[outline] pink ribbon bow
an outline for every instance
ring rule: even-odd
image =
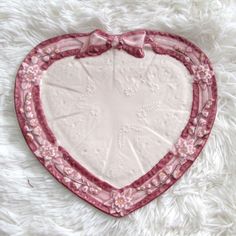
[[[82,49],[82,56],[87,55],[99,55],[103,53],[113,47],[119,49],[125,50],[128,53],[132,55],[140,58],[144,57],[143,47],[145,42],[146,32],[143,30],[138,30],[131,32],[126,33],[119,35],[109,35],[99,30],[94,30],[89,36],[87,43],[84,43],[84,45]],[[80,56],[77,57],[81,57],[81,54]]]

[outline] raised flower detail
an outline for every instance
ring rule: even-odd
[[[175,145],[174,150],[174,154],[179,154],[181,157],[189,159],[188,158],[188,157],[194,154],[196,150],[196,148],[194,144],[194,139],[190,138],[185,138],[187,139],[182,138],[181,137]]]
[[[137,115],[138,120],[143,122],[147,122],[147,115],[148,117],[147,113],[144,108],[143,108],[139,110],[136,115]]]
[[[123,92],[124,92],[124,94],[128,97],[134,96],[136,92],[136,90],[132,88],[125,88]]]
[[[32,119],[31,119],[28,121],[30,126],[35,127],[39,125],[38,120],[34,118]]]
[[[110,213],[113,214],[117,214],[121,216],[124,216],[129,207],[133,204],[132,201],[132,197],[133,189],[129,188],[127,188],[122,192],[116,191],[112,191],[111,196],[111,197],[108,201],[104,203],[106,206],[110,206]]]
[[[76,172],[74,168],[68,165],[63,161],[60,159],[54,161],[56,169],[65,177],[63,178],[65,182],[70,182],[75,191],[80,191],[84,193],[88,193],[92,195],[94,195],[98,194],[101,189],[98,188],[91,184],[84,178],[78,173]]]
[[[24,63],[23,64],[22,63],[23,67],[23,68],[21,72],[24,77],[24,80],[28,82],[36,82],[36,81],[41,73],[41,71],[39,65],[35,64],[36,65],[31,65]]]
[[[205,135],[209,134],[209,130],[207,130],[206,126],[199,126],[196,130],[195,132],[197,137],[199,138],[203,138]]]
[[[40,65],[34,64],[30,65],[26,63],[22,63],[22,67],[23,67],[19,72],[19,73],[22,78],[22,83],[21,85],[22,89],[27,89],[31,87],[32,83],[36,83],[39,79],[41,74],[41,70],[39,66]]]
[[[152,192],[158,188],[161,183],[158,177],[156,177],[158,176],[154,177],[151,181],[144,185],[137,187],[137,189],[135,190],[139,191],[143,191],[147,194],[151,194]]]
[[[101,190],[96,187],[92,185],[82,177],[78,178],[80,177],[69,176],[69,178],[70,178],[75,189],[76,190],[82,191],[84,193],[88,193],[94,195],[99,194],[97,193]]]
[[[100,108],[98,107],[92,107],[90,111],[90,115],[95,118],[97,118],[101,112]]]
[[[187,46],[185,49],[186,52],[188,53],[192,53],[193,52],[193,48],[191,46]]]
[[[50,165],[53,159],[57,157],[58,149],[57,147],[50,144],[51,143],[46,143],[48,144],[45,144],[41,146],[40,147],[38,151],[39,151],[39,153],[40,157],[44,159],[44,162],[45,166],[46,166]]]
[[[38,54],[39,52],[40,56],[44,62],[48,62],[50,59],[51,58],[55,57],[60,51],[56,46],[52,46],[52,47],[43,48],[38,49]]]
[[[192,68],[193,71],[195,76],[195,81],[197,81],[201,87],[202,89],[206,89],[207,86],[211,86],[212,82],[213,71],[209,68],[209,66],[205,64],[206,65],[193,65]]]
[[[127,134],[130,130],[131,126],[130,128],[130,125],[126,124],[124,125],[120,128],[120,132],[123,134]]]
[[[94,93],[96,89],[96,86],[94,82],[92,81],[88,81],[88,84],[86,90],[87,95],[90,95]]]

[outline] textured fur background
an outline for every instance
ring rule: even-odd
[[[236,9],[234,1],[222,0],[185,0],[173,1],[169,0],[144,1],[124,0],[120,1],[106,0],[82,1],[74,0],[60,1],[0,0],[0,235],[29,236],[58,236],[97,235],[101,236],[126,235],[150,236],[161,235],[211,235],[236,235]],[[211,59],[217,75],[219,96],[217,118],[210,138],[202,154],[181,180],[163,195],[145,207],[122,219],[116,219],[102,213],[78,198],[67,190],[52,177],[38,162],[29,150],[23,139],[16,121],[13,104],[13,90],[16,71],[22,60],[31,48],[43,40],[60,34],[76,32],[87,32],[99,28],[112,33],[118,33],[137,28],[145,28],[161,30],[179,34],[189,39],[201,47]]]

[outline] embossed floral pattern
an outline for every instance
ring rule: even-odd
[[[57,157],[58,148],[57,147],[50,144],[51,143],[47,143],[39,147],[39,153],[40,157],[44,159],[44,163],[46,167],[47,166],[51,164],[53,159]]]
[[[138,120],[142,121],[143,122],[147,123],[147,113],[144,108],[143,108],[139,110],[136,115],[137,115]]]
[[[31,64],[23,63],[22,64],[22,68],[19,72],[19,75],[23,78],[21,86],[23,90],[30,88],[32,84],[32,83],[36,83],[39,79],[41,74],[41,70],[39,66],[40,65],[35,64],[29,65]]]
[[[104,204],[111,207],[110,209],[110,213],[115,213],[121,216],[123,216],[127,210],[132,204],[132,196],[133,190],[130,188],[126,189],[125,188],[124,192],[114,191],[111,193],[112,197]]]
[[[39,124],[37,119],[30,119],[29,121],[29,125],[33,127],[35,127],[39,125]]]
[[[89,193],[93,195],[94,195],[98,194],[99,190],[99,189],[95,187],[90,185],[90,183],[85,180],[85,179],[81,177],[78,181],[78,178],[75,182],[74,180],[73,183],[76,189],[81,191],[85,193]]]
[[[46,44],[38,51],[32,51],[22,65],[17,76],[15,98],[17,114],[24,136],[30,136],[27,142],[35,151],[36,156],[43,161],[48,170],[61,182],[78,195],[101,210],[114,216],[123,216],[142,206],[162,193],[172,185],[173,178],[177,179],[188,169],[182,164],[187,162],[188,159],[193,160],[197,157],[197,151],[203,146],[213,124],[213,120],[216,106],[215,100],[217,96],[216,91],[213,74],[206,57],[202,52],[197,59],[199,64],[194,65],[190,59],[184,61],[180,59],[183,63],[187,61],[192,69],[195,79],[204,91],[194,91],[202,95],[203,92],[205,96],[194,97],[193,100],[205,105],[201,111],[198,107],[197,113],[194,114],[195,119],[191,119],[186,126],[188,134],[181,137],[175,146],[174,151],[162,159],[160,164],[140,181],[140,187],[136,187],[135,184],[118,190],[102,181],[96,178],[91,174],[85,173],[83,168],[72,165],[70,161],[74,159],[69,155],[65,159],[61,150],[55,145],[48,141],[47,135],[49,132],[46,127],[42,127],[41,120],[46,123],[43,116],[39,116],[38,109],[40,102],[38,95],[33,92],[33,85],[40,79],[41,73],[40,63],[50,61],[51,58],[57,58],[56,55],[60,51],[54,45],[65,39],[63,35],[58,38],[53,39]],[[176,51],[172,50],[172,56],[183,54],[199,52],[200,51],[183,39],[180,44],[181,48],[176,45]],[[155,43],[155,37],[165,37],[165,39],[174,40],[172,45],[180,39],[172,35],[150,31],[148,36],[154,39],[149,42]],[[165,44],[162,49],[162,40],[158,45],[154,45],[153,50],[156,48],[161,54],[169,54],[171,50],[165,50]],[[136,88],[135,86],[125,91],[126,87],[122,87],[122,92],[128,97],[136,93]],[[145,120],[148,109],[136,114],[138,119]],[[86,91],[88,95],[92,94],[95,88],[92,82],[89,83]],[[158,92],[158,87],[154,84],[155,80],[151,80],[149,84],[152,92]],[[125,127],[120,133],[124,136],[130,131],[131,127]],[[90,116],[97,116],[96,112],[92,111]],[[73,53],[69,54],[67,50],[68,55],[75,56]],[[177,162],[171,162],[174,158]],[[145,79],[142,83],[147,83]],[[75,36],[79,38],[81,35]]]
[[[38,49],[38,52],[40,56],[44,62],[47,62],[51,59],[49,58],[54,58],[60,51],[57,46],[51,46],[53,47],[42,48]]]
[[[188,132],[191,136],[196,137],[197,141],[196,139],[197,142],[195,142],[195,146],[198,145],[203,142],[206,136],[207,135],[209,134],[209,130],[207,127],[207,119],[210,113],[209,110],[211,107],[213,103],[213,102],[212,98],[205,103],[205,104],[201,112],[199,112],[198,116],[194,118],[191,126],[189,127]]]
[[[185,158],[190,155],[190,156],[194,154],[196,149],[194,143],[194,139],[190,138],[185,138],[187,139],[181,138],[179,138],[179,139],[175,146],[175,152],[180,155],[180,156]]]
[[[193,51],[192,47],[188,46],[182,47],[184,46],[174,45],[174,47],[173,47],[176,51],[186,54],[192,53]]]
[[[148,183],[137,188],[137,191],[143,191],[147,193],[145,194],[151,194],[161,183],[158,177],[153,178],[149,183]]]
[[[212,80],[213,72],[209,67],[208,65],[194,65],[193,64],[192,69],[195,75],[195,81],[197,81],[201,87],[202,89],[206,89],[206,87],[211,85],[212,84]]]
[[[90,111],[90,115],[94,117],[98,117],[101,112],[99,107],[92,107]]]
[[[54,161],[56,169],[64,176],[64,181],[71,184],[76,191],[79,191],[84,193],[88,193],[94,195],[98,194],[100,190],[101,189],[97,187],[88,182],[84,177],[79,174],[81,173],[76,172],[74,168],[68,165],[64,160],[59,158],[60,159],[54,160]]]
[[[23,77],[24,77],[24,80],[28,82],[36,82],[36,81],[38,77],[41,73],[40,67],[37,65],[29,65],[25,63],[23,63],[23,68],[21,72]]]
[[[73,182],[73,184],[76,190],[79,190],[85,193],[89,193],[93,195],[94,195],[98,194],[99,190],[99,189],[94,186],[93,186],[82,177],[83,176],[78,177],[69,175],[69,177]]]

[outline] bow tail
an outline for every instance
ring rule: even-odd
[[[139,58],[143,58],[144,56],[144,52],[142,48],[132,46],[124,44],[122,47],[122,49],[126,51],[127,53],[131,55]]]
[[[97,56],[107,51],[112,47],[111,45],[107,43],[108,44],[96,45],[89,45],[86,49],[85,51],[81,52],[80,52],[74,57],[77,58],[82,58],[88,56]]]

